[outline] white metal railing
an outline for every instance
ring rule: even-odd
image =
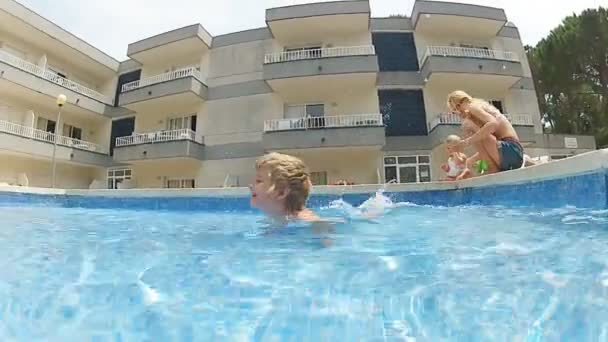
[[[157,75],[139,80],[127,83],[122,86],[121,92],[125,92],[151,85],[169,81],[189,77],[194,77],[200,81],[201,81],[201,73],[198,67],[188,67],[185,68],[169,72]]]
[[[359,114],[357,115],[329,116],[296,118],[282,119],[266,120],[264,123],[264,132],[295,130],[329,128],[354,127],[379,126],[383,126],[383,119],[382,114]]]
[[[531,115],[523,114],[505,114],[506,118],[513,124],[511,125],[528,126],[534,126],[534,123],[532,118]]]
[[[134,133],[130,136],[120,137],[116,138],[116,147],[136,145],[145,144],[166,142],[186,140],[197,142],[202,144],[203,140],[202,136],[197,136],[196,132],[189,129],[179,129],[177,130],[171,130],[142,133]]]
[[[305,49],[293,51],[288,51],[266,54],[264,63],[266,64],[290,61],[336,57],[352,56],[371,55],[375,55],[375,49],[373,45],[367,45],[363,46],[339,47],[312,49]]]
[[[462,121],[459,115],[451,113],[444,113],[436,116],[429,122],[429,131],[433,129],[439,125],[460,125]],[[512,125],[517,126],[535,126],[531,115],[525,114],[504,114],[506,118],[510,121]]]
[[[45,79],[78,93],[110,105],[112,102],[111,98],[75,82],[62,77],[55,73],[39,66],[19,58],[7,52],[0,49],[0,61],[1,61],[21,70]]]
[[[0,132],[2,132],[32,139],[49,143],[54,143],[57,138],[57,144],[60,145],[77,149],[107,154],[108,150],[100,145],[85,141],[63,136],[57,136],[53,133],[25,126],[2,120],[0,120]]]
[[[512,61],[516,62],[519,61],[517,54],[508,51],[492,50],[488,49],[442,46],[429,46],[423,59],[423,64],[429,56],[462,57],[486,59]]]

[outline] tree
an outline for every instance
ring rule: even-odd
[[[564,19],[562,23],[534,47],[527,46],[526,50],[535,82],[541,113],[547,129],[554,133],[577,134],[593,134],[600,146],[608,144],[608,9],[600,7],[599,9],[589,9],[578,15],[573,15]]]

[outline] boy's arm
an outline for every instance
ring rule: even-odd
[[[466,165],[468,169],[472,168],[473,164],[477,161],[479,160],[479,152],[476,152],[475,154],[470,157],[466,160]]]
[[[461,180],[471,175],[471,172],[469,168],[465,168],[462,172],[461,174],[456,177],[456,180]]]
[[[465,153],[455,153],[454,156],[457,160],[458,162],[462,164],[466,163],[467,159],[468,159]]]

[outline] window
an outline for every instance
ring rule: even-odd
[[[130,169],[110,169],[109,171],[108,169],[107,179],[107,183],[108,189],[117,189],[119,184],[125,180],[130,180],[132,177],[132,170]]]
[[[503,105],[503,101],[501,100],[488,100],[489,103],[496,108],[502,113],[504,114],[505,113]]]
[[[288,105],[285,114],[285,118],[290,119],[296,119],[307,118],[307,120],[290,120],[291,129],[312,128],[321,128],[325,127],[325,120],[324,116],[325,112],[324,104],[314,103],[309,104],[297,105]]]
[[[430,159],[429,155],[414,155],[412,156],[388,156],[384,158],[385,181],[395,183],[410,183],[431,182]]]
[[[167,121],[167,128],[168,130],[172,130],[189,129],[193,131],[196,131],[196,115],[192,115],[190,116],[179,117],[169,118]]]
[[[82,140],[82,129],[68,124],[64,124],[63,126],[63,130],[62,135],[66,137],[68,137],[79,140]]]
[[[327,185],[327,172],[325,171],[321,171],[319,172],[311,172],[310,177],[311,175],[311,181],[313,185]]]
[[[166,184],[166,188],[177,189],[195,188],[195,180],[193,179],[167,179]]]
[[[67,79],[67,73],[60,69],[60,68],[53,66],[47,65],[47,69],[51,72],[65,79]]]
[[[322,58],[322,53],[321,46],[309,46],[305,47],[285,48],[285,52],[290,53],[286,60],[301,59],[305,59]]]
[[[56,126],[56,122],[52,120],[47,119],[43,117],[38,117],[37,124],[37,129],[51,133],[54,133],[55,131]]]
[[[470,44],[460,44],[460,47],[465,48],[478,49],[489,50],[489,47],[485,46],[482,46]]]
[[[324,104],[312,103],[313,104],[293,105],[288,105],[285,114],[285,118],[301,118],[310,116],[311,117],[320,117],[324,116],[325,112],[324,108]]]

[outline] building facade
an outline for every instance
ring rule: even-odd
[[[594,137],[544,135],[534,85],[519,33],[501,9],[434,1],[416,1],[411,17],[371,18],[369,1],[338,1],[267,9],[266,27],[213,37],[200,25],[191,25],[130,44],[127,49],[128,61],[118,62],[13,1],[2,1],[0,38],[0,154],[7,162],[0,166],[0,181],[22,183],[25,176],[31,186],[49,186],[51,150],[57,140],[57,187],[105,187],[170,188],[246,186],[253,177],[255,159],[268,151],[278,151],[300,156],[310,167],[314,184],[330,184],[342,180],[358,184],[431,181],[444,177],[439,167],[446,157],[441,142],[447,135],[460,132],[458,117],[447,113],[446,98],[449,91],[461,89],[491,102],[509,116],[529,155],[563,157],[595,149]],[[63,92],[69,99],[58,125],[54,97]]]

